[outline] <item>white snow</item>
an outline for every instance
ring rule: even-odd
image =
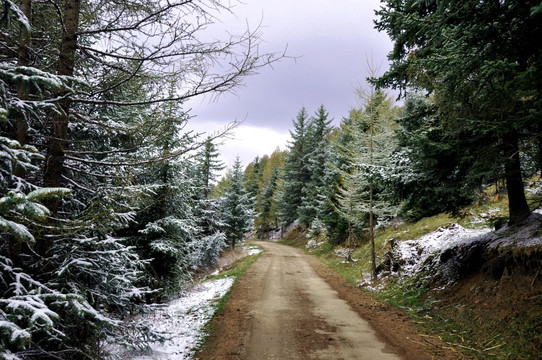
[[[307,243],[305,247],[310,250],[313,250],[324,244],[324,241],[320,242],[315,241],[317,240],[311,239],[307,242]]]
[[[152,350],[150,354],[131,357],[132,360],[146,360],[157,359],[180,360],[190,359],[194,356],[195,348],[204,338],[203,328],[210,319],[214,313],[215,309],[214,303],[219,299],[225,295],[233,284],[234,278],[227,278],[209,281],[202,283],[193,288],[187,295],[171,302],[163,309],[155,313],[149,320],[154,323],[153,328],[161,333],[165,334],[170,339],[162,343],[155,343],[151,345]]]
[[[429,233],[416,240],[400,241],[394,251],[406,262],[401,265],[401,275],[406,276],[411,276],[421,269],[428,258],[436,253],[439,253],[453,246],[463,242],[467,242],[491,231],[489,228],[479,229],[468,229],[454,223],[446,227],[441,227],[433,232]]]
[[[262,251],[263,250],[255,246],[250,246],[252,247],[247,247],[247,256],[255,255],[261,253]]]
[[[540,215],[542,215],[542,208],[535,209],[532,215],[526,221],[522,227],[511,234],[506,234],[509,232],[507,227],[504,227],[495,233],[496,235],[489,245],[490,248],[505,248],[510,246],[521,247],[542,246],[542,238],[539,234],[539,230],[541,226],[542,222],[540,219]]]
[[[497,231],[493,231],[489,228],[477,229],[468,229],[454,223],[452,223],[446,227],[442,227],[415,240],[411,240],[399,242],[393,251],[393,261],[400,263],[399,275],[406,277],[412,276],[427,266],[429,262],[439,261],[439,254],[452,247],[465,246],[469,246],[475,242],[483,242],[488,249],[503,249],[509,247],[521,247],[542,246],[542,237],[538,234],[542,221],[539,216],[542,215],[542,207],[535,210],[531,216],[521,228],[510,231],[507,225]]]

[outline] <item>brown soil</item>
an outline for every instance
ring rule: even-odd
[[[440,359],[459,359],[464,358],[437,337],[419,333],[413,320],[398,309],[375,300],[363,290],[353,287],[342,278],[320,263],[317,258],[298,249],[270,243],[260,243],[266,250],[262,256],[233,286],[223,313],[215,317],[211,323],[212,333],[195,358],[204,359],[403,359],[407,360]]]

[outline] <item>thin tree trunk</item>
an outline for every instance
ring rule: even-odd
[[[350,205],[350,214],[348,222],[349,241],[349,247],[352,247],[353,230],[352,227],[352,207],[353,205],[351,200]]]
[[[372,272],[372,280],[376,280],[377,276],[376,269],[376,256],[375,252],[374,231],[374,223],[373,204],[374,200],[373,195],[373,179],[371,178],[369,186],[369,195],[370,199],[369,208],[369,233],[371,245],[371,256],[372,266],[371,264]],[[370,158],[369,162],[372,166],[373,162],[373,145],[374,117],[371,113],[370,131],[370,135],[369,154]]]
[[[509,225],[513,226],[519,224],[531,214],[526,200],[522,178],[517,132],[513,131],[504,139],[505,145],[505,170],[506,186],[508,194],[509,206]]]
[[[538,143],[538,161],[539,169],[541,172],[541,177],[542,175],[542,122],[539,122],[537,129]]]
[[[375,280],[377,276],[376,269],[376,261],[374,231],[374,225],[373,202],[373,184],[371,181],[369,192],[370,197],[369,212],[369,234],[371,245],[371,256],[372,266],[371,264],[372,272],[372,279]]]
[[[31,36],[30,32],[23,28],[21,28],[21,35],[18,47],[18,66],[28,66],[30,62],[29,59],[29,49]],[[16,140],[22,145],[28,144],[28,124],[24,114],[22,113],[15,114],[16,120]],[[29,98],[28,89],[26,85],[21,81],[17,86],[17,97],[23,102]],[[32,4],[31,0],[21,0],[20,9],[31,22],[31,9]],[[14,171],[14,175],[24,179],[26,173],[24,167],[17,165]]]
[[[62,175],[64,171],[64,151],[67,145],[67,139],[71,102],[70,97],[65,97],[59,102],[60,114],[55,113],[51,115],[52,125],[52,135],[49,143],[44,172],[44,185],[50,187],[57,187],[62,185]],[[75,57],[78,39],[76,34],[78,30],[81,0],[66,0],[65,3],[63,20],[64,24],[64,31],[61,43],[57,71],[58,75],[74,76]],[[46,204],[52,212],[57,212],[59,205],[59,199],[50,199]],[[67,90],[58,92],[57,96],[67,96]]]

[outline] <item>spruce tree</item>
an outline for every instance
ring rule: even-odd
[[[243,240],[244,236],[252,227],[254,213],[252,200],[245,188],[244,177],[239,157],[237,157],[230,174],[225,194],[222,201],[222,211],[225,230],[227,240],[232,250],[234,249],[236,245]]]
[[[301,172],[307,174],[308,181],[306,181],[302,184],[301,195],[302,193],[301,203],[297,211],[300,223],[307,226],[319,215],[318,212],[321,201],[320,193],[325,193],[325,174],[329,159],[330,140],[329,136],[332,130],[330,125],[332,120],[328,118],[328,114],[323,105],[321,105],[315,114],[315,116],[311,118],[307,133],[306,149],[306,153],[303,158],[302,168]]]
[[[349,227],[349,244],[353,243],[354,228],[360,226],[362,219],[369,222],[364,224],[368,232],[369,241],[371,245],[372,277],[376,279],[376,263],[374,239],[374,231],[377,221],[382,222],[396,215],[398,207],[391,202],[389,187],[389,178],[393,172],[392,163],[392,155],[396,147],[393,129],[393,122],[395,115],[392,103],[381,91],[375,91],[363,96],[362,110],[355,119],[355,125],[347,128],[351,133],[353,144],[347,148],[348,154],[351,158],[351,164],[343,169],[341,173],[343,179],[340,190],[337,195],[338,205],[337,209],[347,219]]]
[[[292,139],[288,146],[289,152],[285,160],[283,177],[282,182],[282,190],[280,195],[279,208],[279,217],[283,225],[287,225],[295,221],[298,217],[298,209],[302,203],[302,191],[304,184],[310,180],[310,174],[304,164],[305,158],[308,152],[308,116],[305,108],[301,108],[296,118],[293,122],[294,131],[289,131]]]
[[[490,181],[501,178],[503,169],[498,166],[498,161],[491,146],[486,149],[486,162],[477,161],[468,138],[451,138],[447,133],[445,124],[432,100],[420,94],[413,93],[408,95],[405,101],[403,113],[397,120],[398,125],[397,134],[399,149],[393,156],[394,166],[393,189],[397,200],[402,201],[401,214],[406,218],[412,220],[445,212],[456,213],[460,208],[473,202],[484,181]],[[475,161],[479,164],[476,172],[472,172]]]
[[[503,166],[509,201],[509,224],[514,225],[521,223],[530,213],[523,187],[520,156],[522,144],[539,137],[542,104],[539,71],[542,59],[539,55],[539,39],[542,34],[540,4],[537,0],[508,2],[502,1],[481,2],[476,0],[427,2],[413,0],[395,1],[389,0],[378,12],[377,29],[386,31],[394,43],[394,48],[389,57],[392,62],[389,70],[374,82],[383,87],[392,86],[405,90],[410,87],[426,90],[433,98],[448,138],[459,141],[467,139],[461,146],[472,154],[472,169],[468,172],[475,173],[480,168],[485,171],[486,154]]]
[[[220,199],[211,196],[218,173],[224,169],[224,164],[218,159],[219,154],[214,144],[212,139],[208,137],[195,160],[195,172],[191,176],[196,185],[197,190],[193,196],[194,204],[194,213],[199,230],[199,234],[194,240],[192,258],[191,264],[193,268],[197,267],[214,265],[218,262],[221,252],[226,245],[226,237],[224,231],[224,226],[220,210]]]

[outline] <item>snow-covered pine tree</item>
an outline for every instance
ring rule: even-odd
[[[100,322],[115,326],[114,316],[122,316],[136,305],[131,294],[141,292],[140,284],[132,284],[142,264],[123,240],[139,230],[133,221],[139,209],[145,206],[150,187],[144,180],[151,163],[160,162],[161,147],[154,144],[162,136],[154,131],[151,115],[157,103],[231,90],[246,76],[278,58],[273,54],[257,54],[258,32],[247,31],[243,36],[208,42],[198,39],[198,31],[215,22],[219,10],[226,8],[213,1],[192,2],[176,1],[167,4],[145,0],[135,5],[120,1],[105,7],[101,2],[64,1],[60,7],[52,2],[25,0],[18,1],[4,0],[2,11],[2,36],[0,40],[0,113],[2,136],[24,147],[31,142],[46,160],[24,168],[16,166],[9,176],[11,182],[0,197],[34,209],[41,208],[33,202],[34,191],[44,184],[50,187],[65,186],[72,190],[73,197],[61,199],[53,197],[41,200],[53,214],[46,227],[35,232],[25,224],[29,233],[36,238],[36,245],[11,241],[0,244],[0,255],[6,257],[7,270],[17,268],[36,283],[26,292],[55,293],[55,297],[47,298],[62,309],[52,327],[47,324],[39,338],[35,335],[24,353],[25,357],[46,355],[52,357],[61,354],[66,358],[99,358]],[[186,231],[193,223],[172,221],[172,232]],[[95,274],[95,263],[107,262],[107,273]],[[130,274],[118,282],[109,280],[125,270]],[[13,222],[4,229],[14,231],[16,213],[5,218]],[[31,311],[14,315],[22,322],[28,321]],[[131,306],[116,306],[113,298],[122,293],[120,304],[131,302]],[[170,153],[168,161],[191,149],[183,148],[177,153]],[[224,65],[219,74],[210,71],[218,62]],[[98,285],[99,280],[117,284],[116,288]],[[193,179],[178,180],[188,188]],[[6,196],[13,188],[17,189],[17,197]],[[190,23],[193,14],[198,14],[198,24]],[[168,92],[171,82],[175,81],[175,92]],[[114,313],[114,308],[123,308],[124,314]]]
[[[353,125],[354,120],[349,116],[341,121],[340,127],[334,130],[329,149],[329,160],[325,170],[324,181],[325,187],[321,194],[322,198],[319,209],[319,216],[327,229],[327,238],[330,243],[338,244],[348,239],[347,245],[353,245],[353,239],[350,225],[353,225],[338,209],[337,195],[342,187],[343,177],[342,173],[352,167],[351,161],[352,157],[348,147],[355,146],[352,132],[349,128]],[[355,113],[357,109],[352,109],[351,114]]]
[[[276,207],[277,209],[277,190],[279,178],[279,170],[278,166],[274,166],[271,173],[267,186],[263,190],[260,203],[260,211],[256,220],[255,219],[255,224],[258,235],[260,237],[270,230],[278,226],[278,221]]]
[[[208,137],[195,159],[195,173],[193,176],[197,188],[200,189],[194,197],[194,212],[200,232],[194,240],[192,258],[191,263],[192,267],[215,265],[218,261],[221,252],[226,245],[226,237],[224,231],[224,224],[221,217],[220,208],[220,199],[212,196],[213,190],[218,173],[224,169],[224,164],[218,159],[219,155],[212,138]]]
[[[304,182],[301,191],[302,194],[301,203],[297,211],[300,223],[307,226],[319,215],[320,204],[324,199],[320,196],[327,193],[326,185],[324,182],[330,154],[330,135],[333,128],[331,125],[332,120],[328,118],[328,113],[322,104],[311,119],[308,127],[306,147],[307,151],[303,159],[302,172],[308,174],[308,181]]]
[[[192,178],[191,168],[193,165],[187,157],[179,154],[186,154],[194,147],[198,146],[190,133],[183,134],[182,130],[188,118],[180,104],[172,102],[155,107],[150,125],[147,136],[153,139],[152,145],[147,148],[148,153],[146,157],[156,159],[145,166],[146,170],[137,181],[150,192],[144,210],[139,212],[133,230],[139,229],[139,235],[135,235],[132,240],[143,258],[150,260],[150,272],[155,281],[153,286],[159,290],[162,297],[169,298],[179,293],[183,286],[190,278],[191,255],[193,251],[194,240],[201,231],[194,213],[195,201],[193,194],[200,190]]]
[[[483,182],[495,179],[502,179],[504,175],[504,168],[498,158],[494,156],[498,151],[489,145],[490,141],[483,143],[487,148],[485,165],[478,159],[478,166],[475,173],[471,172],[474,161],[473,146],[465,147],[461,138],[447,135],[444,122],[438,115],[437,107],[432,99],[418,93],[413,92],[406,96],[403,113],[397,120],[398,125],[397,134],[400,149],[394,154],[395,174],[393,186],[397,200],[403,201],[400,215],[411,220],[416,220],[422,217],[434,215],[443,212],[455,212],[461,207],[473,202]]]
[[[243,240],[244,236],[252,227],[254,215],[253,202],[246,190],[244,184],[244,177],[239,156],[235,161],[229,177],[225,195],[222,200],[222,209],[223,219],[225,226],[225,231],[227,240],[231,248],[234,249],[236,244]]]
[[[282,225],[287,225],[298,219],[298,209],[302,203],[302,191],[304,184],[310,180],[310,175],[304,165],[304,161],[308,151],[308,115],[305,108],[301,108],[293,122],[294,129],[289,131],[292,139],[288,146],[288,153],[285,159],[284,166],[284,171],[282,177],[282,188],[279,197],[279,217]]]
[[[372,264],[372,277],[376,278],[376,264],[374,244],[374,229],[377,221],[383,222],[387,219],[396,215],[399,207],[390,201],[389,190],[385,187],[389,183],[388,178],[392,173],[392,155],[396,147],[396,140],[394,136],[394,120],[396,116],[396,111],[391,100],[381,91],[372,91],[367,94],[360,91],[362,111],[351,117],[354,122],[353,126],[347,128],[352,134],[353,144],[346,148],[351,157],[351,166],[345,166],[341,173],[342,177],[342,185],[337,195],[338,209],[349,222],[349,237],[353,236],[353,230],[355,226],[360,226],[359,221],[368,215],[368,222],[367,227],[371,244]]]
[[[15,140],[0,137],[0,172],[6,187],[1,189],[0,208],[0,230],[4,241],[0,246],[0,291],[3,295],[0,299],[0,357],[14,359],[51,356],[61,352],[64,358],[76,358],[84,354],[90,355],[99,353],[96,340],[113,333],[120,323],[103,312],[96,310],[108,304],[108,312],[121,313],[125,312],[123,300],[141,296],[142,290],[134,287],[133,283],[139,274],[137,257],[129,257],[129,252],[117,247],[111,248],[112,241],[107,242],[109,246],[105,251],[99,251],[95,248],[82,252],[74,248],[66,255],[64,242],[57,243],[59,251],[55,251],[53,257],[47,258],[46,267],[43,261],[33,262],[32,253],[25,253],[23,245],[30,250],[36,243],[32,231],[47,232],[47,228],[38,222],[50,215],[50,211],[39,202],[49,197],[67,195],[70,191],[64,188],[37,188],[26,195],[12,185],[21,183],[11,181],[17,165],[25,169],[34,169],[30,161],[37,151],[29,145],[22,146]],[[113,260],[119,257],[127,258],[123,267],[119,267]],[[73,334],[86,335],[87,342],[82,345],[79,338]],[[122,307],[114,310],[110,307],[114,304]],[[57,262],[62,262],[65,266],[59,269]],[[52,275],[48,273],[48,269],[56,269]],[[92,240],[87,246],[91,246],[97,243]],[[91,287],[89,279],[96,285]]]

